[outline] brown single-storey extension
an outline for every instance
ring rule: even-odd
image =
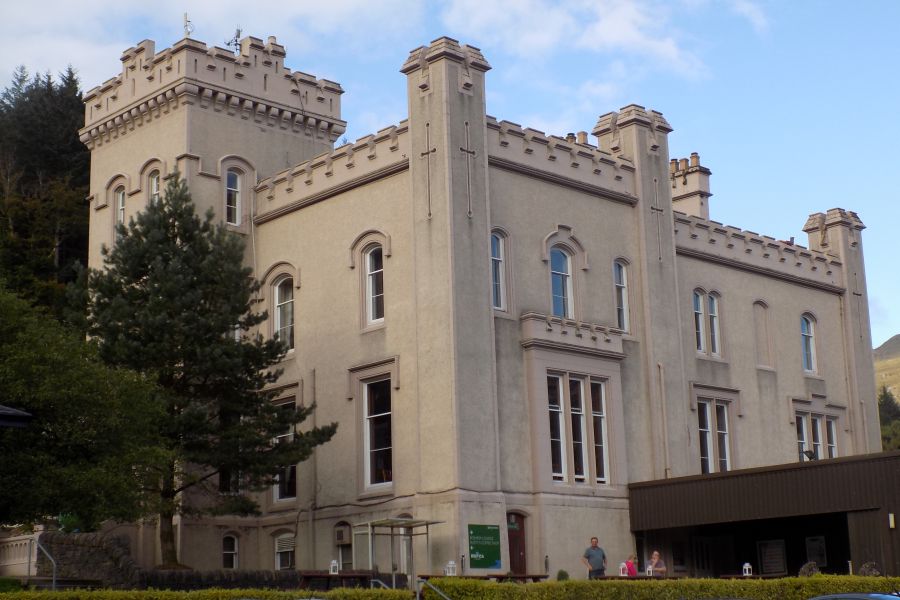
[[[645,555],[658,548],[671,566],[670,573],[697,576],[723,576],[741,574],[744,563],[750,563],[754,575],[796,575],[803,564],[814,560],[822,572],[837,573],[857,572],[863,564],[873,562],[882,574],[900,576],[900,533],[896,527],[900,509],[900,450],[880,453],[748,469],[712,474],[630,484],[631,527],[637,539],[639,554]]]

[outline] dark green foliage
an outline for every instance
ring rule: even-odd
[[[0,593],[15,592],[21,591],[22,587],[19,581],[15,579],[3,577],[0,577]]]
[[[878,397],[878,404],[882,438],[882,445],[884,451],[900,449],[900,406],[891,392],[886,386],[883,386]]]
[[[410,600],[412,594],[407,590],[363,589],[341,588],[325,592],[308,590],[279,591],[260,589],[214,589],[191,592],[182,592],[159,590],[133,591],[98,591],[76,590],[0,593],[0,600],[245,600],[249,598],[256,600],[294,600],[312,598],[319,598],[325,600]]]
[[[83,336],[60,325],[43,310],[35,309],[5,290],[0,290],[0,397],[4,404],[30,413],[34,417],[27,428],[0,430],[0,523],[29,523],[66,513],[65,521],[77,529],[94,529],[104,518],[133,519],[145,511],[141,489],[156,442],[153,427],[159,416],[150,400],[152,385],[137,374],[105,365],[99,358],[95,346],[86,343]]]
[[[70,68],[55,81],[49,74],[37,76],[30,80],[24,68],[19,67],[12,83],[0,95],[0,277],[6,279],[8,287],[27,300],[46,306],[59,315],[64,303],[64,286],[74,277],[73,265],[87,262],[89,153],[78,137],[78,130],[83,124],[84,110],[75,72]]]
[[[559,581],[566,581],[570,579],[569,573],[565,570],[564,569],[560,569],[557,573],[556,580]]]
[[[819,595],[857,591],[893,591],[900,588],[900,578],[822,575],[812,577],[768,579],[647,579],[627,578],[591,581],[572,581],[529,584],[495,583],[459,578],[432,579],[431,583],[454,600],[699,600],[708,600],[712,598],[740,598],[750,600],[805,600]],[[440,600],[439,596],[426,588],[425,600]]]
[[[174,514],[190,512],[253,513],[258,507],[246,493],[272,484],[281,467],[301,462],[335,433],[336,424],[313,428],[274,445],[275,436],[291,430],[311,413],[313,406],[298,407],[296,411],[281,410],[270,402],[274,395],[265,389],[277,380],[279,372],[271,368],[285,355],[284,345],[274,340],[264,340],[254,331],[267,317],[252,310],[258,285],[245,265],[243,239],[213,224],[211,212],[202,220],[196,214],[185,183],[173,176],[163,198],[139,213],[127,228],[119,226],[119,240],[113,249],[104,251],[105,270],[90,273],[89,331],[99,342],[101,356],[111,364],[142,371],[159,386],[157,399],[167,415],[159,424],[165,454],[153,492],[157,499],[163,547],[172,551],[163,562],[174,562],[174,545],[165,531]],[[218,494],[219,475],[240,477],[240,493]]]

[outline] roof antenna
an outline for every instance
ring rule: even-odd
[[[235,31],[234,37],[232,39],[225,42],[226,47],[230,48],[236,53],[240,50],[240,40],[242,31],[239,25]]]
[[[188,14],[186,11],[183,16],[183,23],[185,39],[186,37],[187,39],[194,30],[194,27],[192,23],[188,18]]]

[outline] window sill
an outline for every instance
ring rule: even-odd
[[[516,321],[519,320],[507,309],[501,309],[493,308],[493,317],[498,318]]]
[[[697,353],[696,356],[697,359],[717,363],[726,364],[730,363],[725,359],[720,356],[711,355],[702,353]]]
[[[359,493],[358,498],[360,500],[373,500],[393,497],[394,493],[393,486],[393,482],[390,483],[378,484],[368,487]]]
[[[383,320],[375,323],[368,323],[361,329],[360,333],[363,334],[369,333],[385,329],[385,323]]]
[[[773,367],[768,366],[764,365],[756,365],[756,369],[762,371],[770,372],[774,373],[778,371]]]
[[[807,379],[815,380],[820,381],[825,381],[825,378],[817,373],[816,372],[804,371],[803,376]]]

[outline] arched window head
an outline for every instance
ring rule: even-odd
[[[158,170],[154,170],[149,174],[148,181],[148,187],[149,191],[148,198],[150,203],[155,203],[159,201],[161,196],[161,182],[160,173]]]
[[[225,202],[225,211],[226,223],[233,225],[240,225],[241,208],[241,184],[242,174],[239,170],[231,168],[226,171]]]
[[[505,238],[499,233],[493,232],[490,239],[491,248],[492,305],[494,309],[501,310],[505,310],[507,302],[506,297],[506,284],[505,263],[506,257]]]
[[[237,569],[239,565],[238,560],[238,540],[236,536],[232,535],[227,535],[222,538],[222,563],[223,569]]]
[[[383,269],[383,250],[381,245],[375,244],[368,247],[364,253],[364,257],[366,272],[366,288],[365,292],[366,306],[366,319],[369,324],[379,323],[384,320],[384,292]]]
[[[809,315],[803,315],[801,318],[801,332],[802,360],[803,370],[807,372],[816,372],[815,333],[815,320]]]
[[[551,277],[552,315],[564,318],[573,318],[574,312],[573,306],[572,271],[572,258],[570,253],[561,247],[556,246],[551,249],[550,256]]]
[[[617,327],[624,331],[628,331],[630,323],[629,314],[628,291],[628,281],[627,264],[622,260],[616,260],[614,263],[614,283],[615,291],[616,319]]]
[[[705,325],[704,298],[705,294],[699,290],[693,291],[693,297],[692,301],[696,351],[701,352],[706,352],[706,332]]]
[[[289,277],[284,277],[276,281],[274,288],[274,323],[275,337],[285,343],[289,351],[294,349],[294,311],[293,278]]]

